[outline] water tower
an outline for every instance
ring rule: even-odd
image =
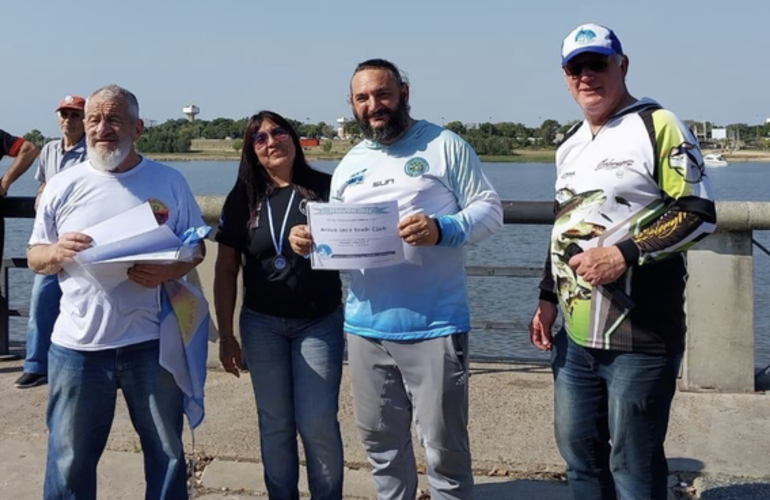
[[[337,134],[340,139],[345,139],[346,135],[344,130],[344,126],[347,121],[346,117],[341,117],[336,120],[339,125],[338,124]]]
[[[190,104],[190,105],[183,107],[182,110],[183,114],[187,116],[187,117],[190,121],[194,121],[196,116],[200,113],[200,108],[194,104]]]

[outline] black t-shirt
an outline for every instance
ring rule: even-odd
[[[282,254],[289,264],[283,270],[277,269],[274,262],[277,254],[271,237],[267,203],[263,203],[256,227],[248,227],[249,213],[246,186],[239,180],[228,195],[223,209],[216,240],[239,251],[243,257],[244,305],[254,311],[273,316],[291,318],[317,318],[333,312],[341,305],[341,284],[338,271],[316,271],[311,269],[310,260],[294,253],[288,241],[288,236],[293,226],[307,223],[306,208],[307,201],[297,192],[291,205],[283,238]],[[294,188],[290,187],[275,189],[269,198],[273,222],[273,234],[278,242],[287,206]],[[319,196],[321,201],[328,201],[331,180],[331,176],[318,172],[315,178],[313,189]]]
[[[17,153],[23,142],[23,140],[8,133],[0,129],[0,159],[7,155],[10,156],[16,156]]]

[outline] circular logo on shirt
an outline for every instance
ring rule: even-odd
[[[169,218],[169,210],[167,206],[161,201],[157,199],[149,199],[148,201],[152,209],[157,222],[161,225],[167,222]]]
[[[307,199],[303,199],[299,202],[298,207],[298,209],[302,215],[308,216],[307,215],[307,205],[308,201]]]
[[[406,162],[405,167],[405,172],[408,176],[413,177],[418,177],[425,174],[429,171],[429,166],[428,162],[424,159],[420,157],[413,157]]]
[[[705,167],[702,156],[698,148],[694,145],[687,142],[684,142],[679,145],[671,149],[668,156],[670,168],[683,178],[686,183],[696,184],[700,182],[705,174]]]

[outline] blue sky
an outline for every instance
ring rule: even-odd
[[[346,101],[350,74],[357,63],[371,57],[388,57],[410,76],[412,115],[434,121],[518,121],[534,127],[549,117],[563,122],[580,117],[579,110],[567,93],[560,71],[559,47],[563,37],[578,24],[591,21],[608,25],[616,31],[630,60],[629,86],[633,95],[653,97],[685,119],[709,119],[720,124],[763,121],[770,116],[770,49],[767,39],[770,1],[650,0],[643,2],[558,0],[520,3],[512,0],[424,1],[271,1],[257,0],[201,1],[136,0],[125,2],[43,0],[36,2],[4,2],[0,33],[5,61],[0,89],[0,128],[19,135],[37,127],[47,135],[58,134],[54,110],[59,99],[70,92],[85,95],[107,82],[123,85],[138,95],[143,118],[160,121],[181,116],[181,106],[191,102],[201,107],[201,118],[244,117],[264,107],[299,120],[330,122],[351,112]]]

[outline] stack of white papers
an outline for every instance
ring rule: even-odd
[[[73,264],[66,265],[64,270],[77,279],[83,279],[108,291],[127,279],[127,270],[136,263],[150,263],[161,264],[192,260],[194,249],[184,245],[167,225],[159,225],[148,201],[138,206],[81,231],[92,238],[92,247],[78,253]]]

